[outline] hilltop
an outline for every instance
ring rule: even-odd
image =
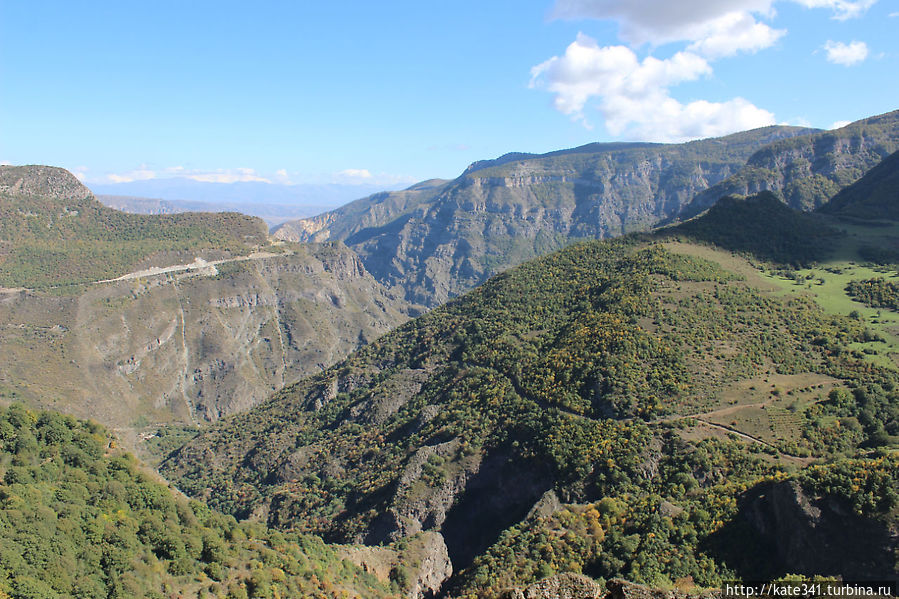
[[[255,249],[268,244],[267,228],[262,220],[234,213],[192,213],[150,216],[128,214],[105,207],[70,172],[55,167],[35,166],[0,166],[0,286],[30,288],[77,284],[112,278],[152,265],[158,266],[191,261],[198,255],[206,258],[247,255]]]

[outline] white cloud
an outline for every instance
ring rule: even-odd
[[[4,160],[2,161],[0,161],[0,166],[11,166],[12,163],[8,161]]]
[[[894,13],[890,13],[889,16],[890,17],[892,18],[899,17],[899,12],[892,12]]]
[[[202,182],[224,183],[247,182],[253,181],[262,182],[270,182],[270,180],[261,176],[253,169],[247,168],[225,169],[217,169],[212,171],[194,170],[189,170],[181,166],[170,167],[160,170],[152,170],[143,165],[137,169],[123,173],[109,173],[99,182],[120,183],[126,183],[161,178],[180,177]]]
[[[369,170],[365,169],[346,169],[336,173],[338,177],[341,177],[345,179],[368,180],[373,178],[373,176]]]
[[[753,16],[747,13],[731,12],[705,24],[696,33],[696,40],[687,49],[709,58],[717,58],[731,56],[741,51],[753,53],[772,46],[782,37],[786,34],[786,30],[776,30],[765,24],[757,22]]]
[[[680,52],[665,60],[648,57],[640,61],[634,51],[624,46],[600,46],[590,37],[579,33],[575,42],[568,46],[564,55],[552,58],[532,68],[531,86],[546,89],[555,95],[554,104],[557,110],[590,127],[583,110],[594,99],[611,135],[654,141],[680,141],[693,138],[714,136],[774,124],[774,115],[741,98],[718,103],[701,100],[684,105],[670,96],[668,87],[711,74],[711,67],[705,59],[690,52]]]
[[[570,19],[590,18],[604,20],[614,20],[619,23],[621,39],[629,43],[639,45],[646,43],[658,45],[674,41],[699,41],[714,34],[714,24],[729,15],[737,14],[744,18],[756,15],[772,17],[776,0],[681,0],[674,2],[667,0],[556,0],[553,16],[557,18]],[[823,8],[833,10],[835,19],[845,19],[860,16],[878,0],[789,0],[810,8]]]
[[[827,56],[827,60],[832,63],[850,67],[863,61],[867,58],[869,51],[867,46],[864,42],[854,41],[848,44],[840,42],[828,41],[824,46]]]
[[[612,20],[618,23],[620,39],[633,47],[615,46],[600,47],[591,38],[580,34],[561,56],[555,56],[531,69],[531,87],[545,89],[554,94],[555,109],[590,127],[584,111],[588,104],[595,104],[610,133],[646,139],[675,141],[699,136],[716,135],[775,123],[774,115],[742,98],[713,102],[700,99],[683,104],[671,96],[670,88],[680,83],[712,75],[711,61],[741,53],[754,53],[775,45],[787,32],[773,27],[763,21],[774,17],[777,3],[791,2],[813,9],[832,10],[833,18],[841,20],[860,16],[878,0],[677,0],[556,0],[552,16],[556,18]],[[849,46],[828,48],[828,58],[852,65],[867,57],[867,47],[855,42]],[[674,42],[684,43],[683,50],[664,60],[648,57],[641,61],[633,49],[646,44],[655,47]]]
[[[845,120],[840,120],[835,122],[828,128],[831,130],[839,129],[848,125],[853,121]]]
[[[707,34],[713,23],[726,16],[735,13],[771,14],[772,0],[681,0],[674,2],[667,0],[557,0],[553,15],[559,18],[574,19],[589,18],[618,21],[620,28],[620,36],[624,41],[635,44],[651,43],[656,44],[682,40],[699,41],[703,36],[703,31]]]

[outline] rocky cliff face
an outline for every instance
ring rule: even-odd
[[[775,570],[770,574],[779,575],[786,573],[810,575],[815,574],[839,575],[848,580],[878,579],[886,572],[897,572],[896,552],[899,547],[899,532],[885,522],[856,514],[844,500],[830,496],[816,497],[809,494],[798,482],[782,482],[763,485],[751,491],[742,501],[741,517],[771,550],[768,561]]]
[[[380,193],[328,214],[289,223],[273,234],[287,240],[342,240],[361,256],[367,268],[380,282],[405,289],[409,301],[435,306],[471,288],[500,271],[583,238],[604,238],[647,228],[678,213],[696,194],[736,173],[751,154],[767,143],[808,132],[799,128],[771,127],[725,137],[676,145],[648,144],[598,144],[542,155],[512,154],[497,160],[476,163],[455,181],[422,184],[404,192]]]
[[[724,195],[750,195],[766,190],[776,192],[790,206],[798,210],[812,210],[821,206],[842,189],[858,180],[869,170],[899,148],[899,110],[886,114],[862,120],[837,130],[811,134],[775,142],[753,154],[739,172],[698,195],[683,212],[682,218],[691,217],[708,208]]]
[[[367,547],[363,546],[342,546],[340,551],[345,559],[372,575],[380,581],[388,584],[393,582],[404,588],[403,595],[409,599],[429,599],[438,595],[444,582],[454,573],[442,535],[434,532],[427,532],[406,540],[402,549],[392,546]]]
[[[76,292],[8,292],[0,295],[0,386],[4,396],[98,420],[118,429],[168,422],[205,423],[253,406],[283,386],[329,366],[360,345],[383,334],[408,318],[410,307],[375,281],[353,253],[340,244],[319,244],[297,248],[292,254],[226,263],[201,270],[176,272],[86,287]]]

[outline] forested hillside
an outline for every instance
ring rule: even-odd
[[[341,551],[309,536],[274,532],[257,523],[240,523],[198,502],[181,497],[142,470],[131,455],[122,453],[101,426],[48,412],[30,412],[17,405],[0,409],[0,596],[16,599],[214,597],[397,597],[404,588],[376,578],[344,560]]]
[[[575,572],[661,584],[683,579],[708,587],[740,575],[889,573],[895,571],[895,459],[888,450],[899,442],[898,374],[878,361],[882,338],[863,319],[823,310],[812,295],[782,290],[781,278],[752,265],[776,258],[756,251],[768,247],[763,236],[752,245],[723,233],[716,238],[702,221],[658,235],[580,244],[506,272],[460,298],[419,318],[356,353],[345,362],[280,393],[264,405],[206,430],[163,464],[163,472],[187,492],[239,517],[253,514],[276,526],[323,534],[327,540],[379,543],[427,530],[442,532],[457,574],[446,583],[457,595],[493,597],[505,586],[526,584],[554,572]],[[761,198],[727,204],[706,216],[710,223],[742,222],[777,237],[782,206]],[[824,506],[821,527],[796,515],[793,533],[816,552],[799,552],[770,536],[772,518],[794,502]],[[822,247],[847,238],[810,215],[796,215],[789,228]],[[829,549],[833,532],[849,525],[868,536],[850,540],[866,550],[837,558]],[[806,469],[816,459],[831,465]]]

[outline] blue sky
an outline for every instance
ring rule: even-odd
[[[597,141],[645,139],[664,142],[711,136],[770,123],[803,124],[822,128],[899,108],[899,3],[895,0],[502,0],[487,2],[183,2],[0,2],[0,161],[15,164],[38,163],[65,166],[90,183],[183,176],[212,181],[265,180],[276,182],[361,182],[392,185],[434,177],[454,178],[469,162],[513,151],[543,152]]]

